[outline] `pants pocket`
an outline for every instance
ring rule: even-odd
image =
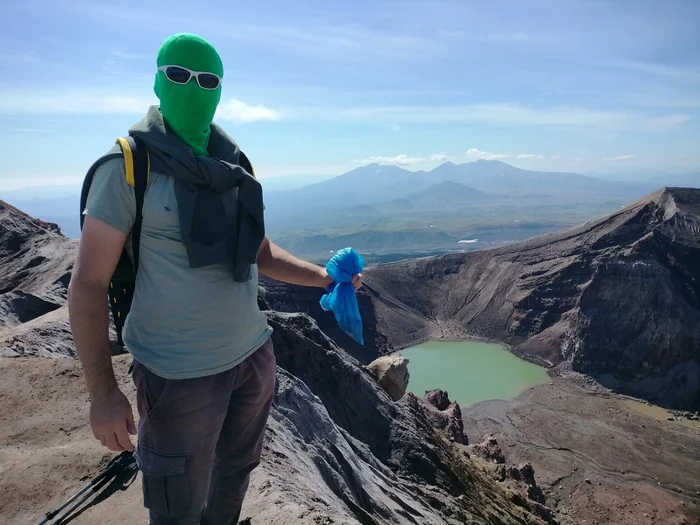
[[[191,505],[191,496],[190,485],[186,470],[187,454],[164,453],[139,443],[136,454],[137,462],[142,475],[144,506],[153,512],[171,518],[180,517],[188,511]]]
[[[157,407],[161,405],[172,382],[153,373],[138,361],[134,360],[134,368],[132,372],[132,377],[137,390],[137,404],[140,417],[144,418],[152,415]]]

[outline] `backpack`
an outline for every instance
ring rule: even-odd
[[[123,348],[122,330],[127,316],[130,311],[133,298],[138,267],[143,205],[150,172],[150,157],[146,146],[141,140],[131,136],[117,138],[116,142],[120,147],[121,153],[107,154],[101,161],[121,155],[124,159],[125,165],[125,176],[128,184],[135,189],[136,214],[131,233],[131,237],[133,260],[129,255],[125,245],[110,282],[108,292],[108,299],[117,336],[117,344]],[[80,226],[82,230],[87,199],[94,173],[100,163],[99,160],[90,168],[83,181],[80,203]],[[243,151],[239,150],[239,165],[255,178],[255,174],[251,163]]]
[[[110,282],[108,292],[108,299],[117,336],[117,342],[120,347],[124,347],[122,336],[123,326],[131,307],[139,261],[139,254],[143,204],[150,171],[150,160],[146,146],[139,139],[129,136],[117,138],[117,143],[120,147],[125,164],[125,174],[128,184],[134,188],[136,203],[136,216],[131,232],[131,237],[133,260],[129,255],[125,245]],[[87,199],[93,176],[100,162],[96,162],[90,169],[83,180],[80,203],[80,226],[82,230]],[[119,154],[113,154],[100,160],[104,161]]]

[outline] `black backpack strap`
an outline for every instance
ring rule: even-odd
[[[123,348],[122,330],[125,320],[130,310],[135,287],[136,274],[139,262],[139,255],[142,221],[142,213],[146,189],[148,184],[150,168],[150,159],[146,144],[132,136],[118,138],[116,142],[119,146],[114,148],[106,155],[96,161],[89,170],[84,180],[81,193],[80,214],[80,224],[82,229],[87,198],[92,181],[94,173],[100,164],[108,159],[122,157],[124,161],[125,175],[128,184],[134,188],[136,207],[134,222],[131,229],[132,241],[132,260],[125,246],[113,274],[109,285],[108,294],[109,303],[117,335],[117,344]]]

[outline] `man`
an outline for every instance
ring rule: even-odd
[[[112,451],[135,450],[129,435],[138,433],[137,460],[143,476],[143,496],[152,524],[237,524],[250,473],[259,464],[265,427],[274,391],[276,363],[267,320],[257,305],[258,271],[280,281],[324,289],[333,283],[323,268],[295,258],[264,237],[262,192],[259,183],[238,165],[239,147],[212,121],[221,96],[222,61],[211,43],[193,34],[177,34],[165,40],[158,54],[154,89],[160,104],[150,108],[145,118],[131,128],[130,133],[147,146],[150,157],[150,178],[144,202],[139,265],[132,307],[123,330],[124,343],[134,358],[133,379],[137,387],[139,426],[136,431],[131,406],[117,385],[111,362],[108,335],[109,315],[105,299],[112,275],[129,235],[136,212],[134,189],[126,182],[124,158],[111,158],[98,165],[88,197],[78,256],[69,288],[69,312],[74,339],[90,395],[90,423],[95,438]],[[353,280],[356,290],[362,286],[361,274]]]

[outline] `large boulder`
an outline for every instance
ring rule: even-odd
[[[407,389],[410,376],[407,365],[409,360],[400,355],[395,354],[388,356],[382,356],[371,363],[367,366],[367,370],[394,401],[397,401],[405,395]]]

